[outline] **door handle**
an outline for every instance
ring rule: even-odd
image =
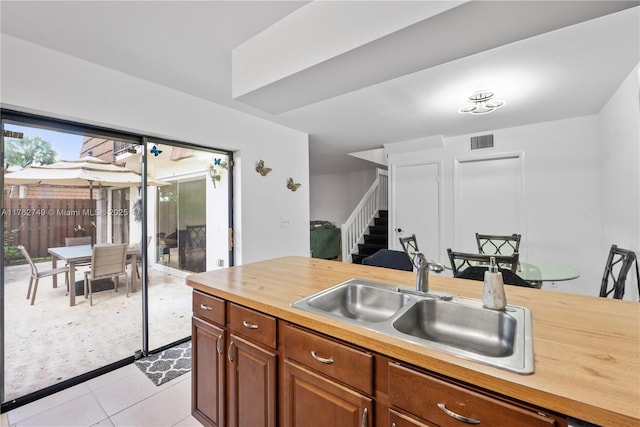
[[[397,228],[396,231],[396,232],[401,233],[403,230],[401,228]]]

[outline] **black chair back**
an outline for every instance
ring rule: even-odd
[[[510,255],[514,253],[518,253],[520,244],[521,236],[520,234],[505,235],[492,235],[476,233],[476,240],[479,254],[502,255]]]
[[[627,276],[633,264],[635,263],[636,281],[638,284],[638,291],[640,296],[640,274],[639,274],[636,254],[633,251],[620,248],[615,244],[611,246],[604,272],[599,296],[605,298],[612,294],[613,299],[622,299],[624,295]]]
[[[459,252],[455,252],[448,248],[447,251],[453,272],[454,276],[466,269],[475,266],[489,266],[490,258],[494,257],[499,268],[510,270],[511,272],[516,273],[518,265],[519,255],[517,252],[510,255],[499,255],[477,254]]]

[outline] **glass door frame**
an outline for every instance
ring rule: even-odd
[[[159,143],[178,147],[189,148],[228,155],[229,161],[228,185],[229,189],[228,211],[229,219],[229,236],[231,240],[233,225],[233,152],[176,141],[142,135],[131,132],[122,132],[117,130],[48,117],[7,109],[0,109],[0,127],[3,133],[3,138],[0,144],[0,155],[4,162],[4,139],[5,123],[28,126],[72,134],[95,135],[121,140],[131,141],[143,146],[141,164],[141,183],[140,194],[142,201],[142,211],[141,232],[143,242],[148,234],[148,209],[147,162],[149,154],[146,148],[148,144]],[[5,343],[3,338],[0,343],[0,371],[2,375],[2,383],[0,383],[0,412],[3,413],[88,380],[118,368],[133,363],[135,359],[162,350],[175,344],[171,343],[157,349],[149,351],[148,323],[149,319],[148,280],[148,256],[147,245],[142,242],[141,247],[141,256],[142,260],[141,273],[142,311],[142,337],[141,350],[132,349],[132,355],[99,368],[62,381],[55,384],[6,402],[4,377],[5,361]],[[5,255],[3,249],[0,254],[0,262],[3,266],[0,270],[0,330],[5,337]],[[233,246],[230,240],[229,249],[229,266],[234,265]],[[0,178],[0,187],[4,190],[4,172]],[[0,230],[4,235],[5,229],[4,222],[0,220]],[[0,203],[0,210],[4,208],[4,194]]]

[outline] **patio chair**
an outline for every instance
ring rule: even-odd
[[[92,236],[81,236],[79,237],[65,237],[65,246],[69,247],[70,246],[92,245]],[[90,261],[85,262],[81,261],[74,264],[77,266],[90,266]]]
[[[65,237],[65,246],[72,246],[87,245],[91,245],[92,243],[92,237],[90,236],[82,236],[80,237]]]
[[[92,283],[96,280],[109,278],[113,280],[115,285],[115,292],[118,292],[119,280],[119,275],[125,275],[127,294],[129,297],[129,281],[126,272],[126,261],[127,243],[121,244],[110,244],[96,245],[92,248],[91,269],[85,273],[84,280],[85,298],[89,297],[90,301],[90,305],[92,305]]]
[[[24,256],[31,268],[31,275],[26,299],[31,298],[31,305],[34,305],[39,281],[40,278],[53,276],[64,273],[65,275],[65,281],[67,288],[67,293],[69,290],[69,267],[61,267],[43,271],[39,271],[37,267],[26,250],[23,245],[18,245],[18,247],[22,252]],[[33,294],[32,291],[32,285],[33,287]]]

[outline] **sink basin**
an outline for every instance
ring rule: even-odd
[[[361,279],[352,279],[291,303],[293,307],[368,329],[384,335],[464,358],[521,374],[534,373],[534,361],[531,312],[524,307],[510,305],[503,311],[490,310],[483,307],[481,301],[438,293],[422,294],[407,288]]]
[[[291,305],[301,307],[306,306],[307,310],[318,312],[336,317],[348,319],[360,322],[371,323],[381,322],[390,318],[414,298],[410,295],[398,292],[395,287],[377,283],[359,280],[353,280],[338,285],[320,293],[301,300]]]
[[[394,321],[392,326],[399,332],[418,338],[436,342],[479,354],[492,357],[505,357],[513,354],[517,328],[517,319],[506,312],[490,310],[479,307],[431,299],[426,299],[418,302]]]

